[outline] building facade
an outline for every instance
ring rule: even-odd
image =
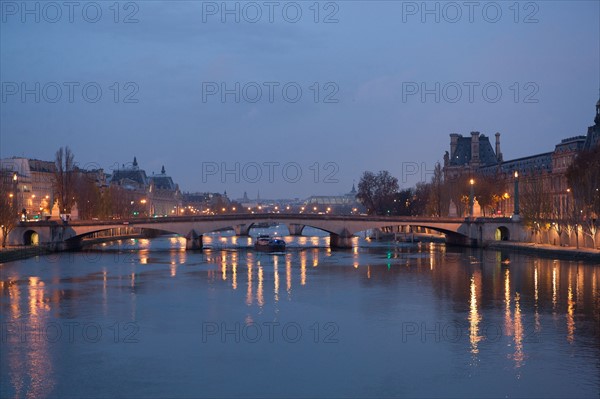
[[[594,148],[600,143],[600,99],[596,104],[596,112],[593,125],[589,127],[586,135],[577,136],[564,139],[556,145],[553,151],[505,161],[500,146],[500,133],[495,133],[495,148],[493,148],[488,137],[477,132],[472,132],[468,138],[456,133],[450,134],[450,151],[445,153],[443,170],[445,180],[450,181],[466,175],[476,181],[478,176],[496,176],[506,187],[502,206],[506,209],[514,209],[514,195],[515,179],[535,187],[539,191],[543,192],[547,199],[548,211],[553,217],[562,218],[567,212],[570,193],[566,174],[568,169],[580,152]]]
[[[148,176],[145,171],[139,167],[136,156],[134,158],[133,163],[129,165],[123,164],[121,168],[115,169],[110,177],[110,186],[117,187],[125,191],[127,195],[127,200],[131,202],[131,209],[134,216],[164,216],[179,215],[182,210],[182,196],[178,186],[171,177],[167,175],[163,165],[160,173]]]
[[[28,218],[37,218],[49,215],[55,200],[54,191],[54,182],[55,166],[53,162],[19,157],[13,157],[0,160],[0,169],[4,175],[16,176],[15,182],[16,190],[14,194],[21,214]]]
[[[303,212],[306,213],[341,214],[357,214],[365,212],[365,207],[356,199],[357,192],[355,187],[353,184],[351,191],[345,194],[336,196],[312,196],[306,199],[303,204]]]

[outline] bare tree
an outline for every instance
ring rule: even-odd
[[[476,198],[483,212],[484,218],[488,213],[493,213],[502,197],[505,190],[505,180],[501,178],[497,174],[480,176],[476,180]]]
[[[62,147],[56,152],[55,159],[55,174],[54,178],[55,194],[58,199],[61,212],[66,213],[70,213],[74,200],[74,195],[76,175],[74,160],[74,155],[68,146],[64,148]]]
[[[113,217],[122,218],[128,218],[132,216],[135,206],[139,196],[134,191],[128,190],[118,186],[110,186],[108,193],[109,197],[108,202],[110,205],[110,212]]]
[[[77,203],[80,219],[89,220],[94,217],[98,217],[100,213],[101,203],[101,194],[92,173],[87,173],[84,171],[78,171],[75,176],[75,191],[74,195]]]
[[[594,243],[600,226],[598,220],[600,213],[600,146],[598,146],[588,151],[582,152],[571,165],[567,172],[567,179],[573,195],[572,199],[573,207],[570,213],[571,223],[582,226],[583,234],[589,236]],[[575,226],[575,233],[578,234],[578,230]]]
[[[442,168],[439,162],[435,164],[433,176],[431,180],[428,207],[428,213],[431,215],[441,217],[443,212],[444,192],[444,185]]]
[[[361,177],[358,184],[358,191],[356,196],[359,201],[364,205],[367,211],[367,214],[371,214],[375,212],[375,198],[377,185],[377,181],[376,176],[373,172],[365,171]]]
[[[393,203],[394,195],[398,192],[399,188],[398,179],[392,176],[388,171],[384,170],[379,172],[377,176],[376,205],[379,214],[390,214]]]
[[[542,229],[546,227],[548,220],[552,217],[553,207],[551,202],[548,197],[549,186],[548,177],[544,172],[532,172],[530,175],[521,177],[521,192],[520,199],[521,211],[525,224],[532,228],[535,234],[541,233]]]
[[[2,232],[2,247],[6,247],[8,235],[18,223],[18,207],[17,200],[16,183],[13,182],[13,173],[8,173],[8,171],[0,171],[0,224]]]
[[[414,216],[426,216],[432,212],[429,206],[430,202],[432,187],[432,183],[418,182],[415,187],[415,193],[413,201],[411,204],[411,214]]]
[[[399,189],[398,180],[387,171],[380,171],[376,176],[373,172],[365,171],[358,184],[358,189],[357,198],[367,209],[367,214],[391,214],[393,207],[393,201],[395,196]]]
[[[465,215],[469,208],[469,200],[470,186],[469,182],[470,178],[466,173],[453,178],[444,180],[444,190],[448,199],[448,204],[452,201],[457,208],[457,215]]]

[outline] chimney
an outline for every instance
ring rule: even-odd
[[[502,160],[502,155],[500,145],[500,134],[501,133],[497,132],[495,134],[496,139],[495,146],[496,157],[499,162],[503,161]]]
[[[452,133],[451,135],[450,133],[451,142],[451,146],[450,157],[453,158],[454,158],[455,154],[457,148],[458,140],[462,136],[456,133]]]
[[[480,161],[479,156],[479,138],[480,132],[471,132],[471,163],[474,164],[479,164]]]

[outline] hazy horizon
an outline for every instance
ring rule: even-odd
[[[227,192],[232,199],[241,197],[245,190],[250,198],[290,198],[347,193],[365,170],[387,170],[399,179],[403,189],[427,178],[449,148],[449,134],[476,131],[491,137],[500,131],[504,160],[551,151],[564,138],[585,134],[593,121],[600,84],[600,3],[583,1],[506,3],[475,2],[472,9],[462,3],[429,2],[425,11],[421,2],[319,2],[276,2],[273,9],[261,2],[228,2],[224,11],[221,2],[180,1],[168,2],[85,2],[71,9],[61,3],[28,3],[3,1],[1,5],[0,65],[1,95],[0,126],[0,157],[22,156],[52,161],[58,147],[69,145],[78,163],[110,169],[132,162],[134,155],[147,174],[158,173],[163,165],[182,191]]]

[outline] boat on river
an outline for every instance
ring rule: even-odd
[[[285,241],[280,238],[270,237],[269,235],[261,234],[257,238],[254,244],[256,250],[272,252],[278,252],[286,250],[286,245]]]

